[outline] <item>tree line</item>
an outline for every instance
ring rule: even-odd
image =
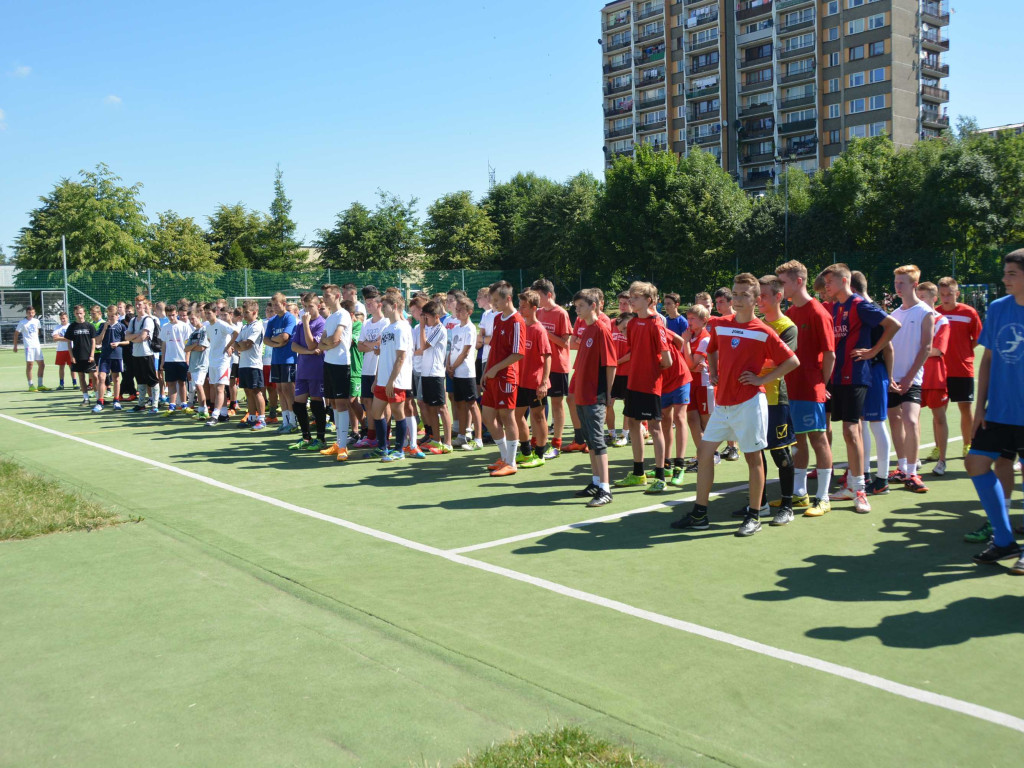
[[[962,120],[956,132],[899,149],[885,136],[856,140],[825,169],[810,176],[780,161],[779,173],[762,196],[747,195],[710,154],[697,150],[682,158],[639,146],[635,157],[618,157],[601,180],[586,172],[559,182],[531,172],[518,173],[477,199],[468,191],[449,192],[428,205],[421,220],[417,202],[380,189],[372,206],[354,201],[310,242],[319,263],[309,264],[309,250],[298,244],[280,169],[275,176],[273,203],[266,214],[239,204],[218,206],[203,225],[167,210],[150,222],[143,213],[139,184],[125,186],[105,165],[58,183],[31,214],[13,249],[20,268],[59,269],[61,233],[67,234],[72,270],[123,270],[147,268],[214,272],[223,269],[301,270],[316,267],[349,270],[439,269],[521,270],[532,276],[545,275],[561,286],[598,285],[614,290],[639,277],[686,292],[725,283],[737,269],[764,274],[785,258],[798,258],[813,268],[844,259],[887,283],[893,263],[915,261],[930,278],[955,270],[962,281],[999,282],[998,250],[1024,242],[1024,135],[978,133],[972,121]]]

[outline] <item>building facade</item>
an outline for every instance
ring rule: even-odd
[[[949,73],[947,62],[949,10],[946,0],[614,0],[601,9],[605,152],[606,164],[642,143],[683,156],[696,147],[713,154],[744,188],[756,192],[773,183],[783,166],[794,165],[809,173],[827,166],[854,138],[886,134],[900,147],[938,134],[950,124],[944,107],[950,97],[942,82]]]

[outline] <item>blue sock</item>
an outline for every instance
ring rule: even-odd
[[[407,432],[408,424],[405,418],[396,419],[395,426],[395,430],[397,449],[399,452],[403,451],[405,444],[405,439]]]
[[[993,530],[995,544],[1002,547],[1011,546],[1014,541],[1002,488],[998,479],[993,471],[990,470],[985,474],[971,478]]]
[[[379,449],[386,452],[388,450],[387,439],[387,426],[384,419],[377,419],[375,422],[376,435]]]

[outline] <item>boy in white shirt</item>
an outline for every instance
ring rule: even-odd
[[[408,428],[404,408],[407,392],[412,386],[412,360],[413,346],[411,326],[403,317],[404,300],[398,293],[387,293],[381,300],[381,310],[388,321],[379,338],[377,369],[370,417],[375,423],[378,446],[382,462],[393,462],[405,458],[403,449]],[[392,414],[395,419],[395,431],[397,450],[390,450],[387,440],[387,423]],[[389,412],[394,405],[394,413]]]
[[[209,303],[204,307],[208,324],[206,331],[209,342],[209,379],[211,387],[212,410],[206,426],[214,426],[228,421],[228,410],[225,404],[225,399],[231,372],[231,351],[230,342],[235,330],[228,320],[229,317],[227,307],[220,307],[215,303]]]
[[[455,301],[455,314],[459,324],[452,329],[446,372],[453,380],[453,396],[456,407],[456,430],[461,427],[467,431],[471,423],[475,429],[476,439],[469,439],[457,434],[452,442],[453,447],[457,445],[468,451],[481,450],[483,446],[482,439],[482,419],[477,399],[477,387],[475,365],[475,348],[477,329],[470,321],[474,303],[469,298],[462,296]]]
[[[65,367],[70,367],[72,363],[70,344],[64,337],[69,325],[69,317],[67,313],[62,311],[59,315],[59,326],[52,332],[52,339],[57,343],[55,363],[58,367],[59,382],[57,390],[62,391],[65,387],[64,383]],[[72,388],[78,384],[73,370],[71,376]]]
[[[188,365],[185,352],[185,346],[192,329],[190,325],[178,316],[177,308],[173,305],[168,305],[165,310],[167,322],[161,325],[160,333],[163,344],[163,351],[160,357],[161,377],[167,386],[168,398],[168,409],[164,415],[169,416],[176,410],[184,410],[186,406],[186,381],[188,377]]]
[[[349,351],[352,333],[352,318],[349,312],[341,307],[341,290],[336,284],[323,285],[323,301],[329,314],[325,321],[324,333],[318,345],[323,352],[324,360],[324,394],[333,409],[336,432],[336,438],[333,444],[320,451],[320,455],[333,456],[339,462],[347,461],[349,457],[347,443],[350,422],[351,372]]]
[[[254,300],[245,300],[242,306],[242,316],[244,323],[241,329],[235,330],[231,336],[229,345],[237,351],[239,359],[239,381],[246,394],[247,406],[247,416],[239,426],[247,427],[254,431],[266,430],[265,413],[265,402],[262,394],[264,386],[262,361],[263,351],[264,326],[259,316],[259,303]]]
[[[365,413],[369,414],[373,403],[378,357],[379,338],[383,330],[389,323],[381,311],[381,294],[375,286],[367,285],[361,290],[368,314],[358,337],[357,349],[363,353],[363,359],[360,398]],[[374,419],[367,417],[367,435],[355,444],[354,448],[374,448],[379,443]]]
[[[210,343],[207,337],[206,326],[203,321],[203,313],[201,309],[195,308],[189,312],[190,328],[190,334],[186,343],[185,352],[188,357],[189,373],[195,392],[197,403],[196,409],[190,413],[190,409],[186,408],[186,413],[205,417],[207,409],[206,386],[209,369],[209,351]]]
[[[433,438],[426,447],[434,455],[452,452],[452,427],[451,416],[446,403],[445,388],[447,348],[447,332],[441,324],[441,307],[436,301],[428,301],[421,309],[422,322],[419,326],[421,361],[421,386],[425,420],[431,429]]]
[[[13,351],[17,354],[19,335],[22,341],[26,363],[26,374],[29,391],[50,391],[43,384],[43,378],[45,363],[39,335],[42,324],[36,316],[34,307],[30,306],[26,308],[26,317],[19,321],[14,335]],[[32,384],[32,371],[33,363],[37,363],[37,384]]]

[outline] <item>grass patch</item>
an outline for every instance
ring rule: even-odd
[[[509,741],[494,745],[476,755],[463,759],[456,764],[456,768],[660,768],[659,764],[654,763],[633,752],[591,735],[580,727],[569,726],[531,734],[524,734]]]
[[[0,541],[24,539],[51,533],[94,529],[125,522],[117,513],[68,490],[57,482],[27,471],[14,462],[0,458]]]

